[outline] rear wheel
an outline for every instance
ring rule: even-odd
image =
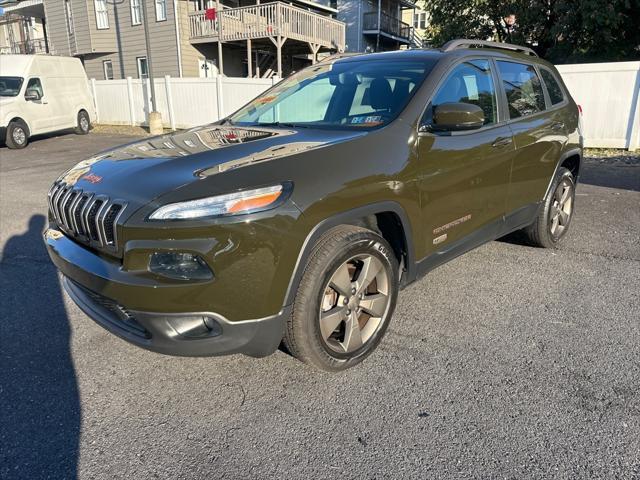
[[[561,166],[557,171],[548,194],[535,221],[528,227],[524,231],[530,241],[533,245],[545,248],[555,248],[568,231],[574,211],[575,191],[575,181],[571,171]]]
[[[11,149],[21,149],[26,147],[28,143],[29,136],[29,132],[28,128],[24,122],[20,120],[15,120],[10,122],[7,128],[5,142],[7,147]]]
[[[351,226],[341,226],[328,231],[319,241],[311,255],[295,298],[293,312],[288,322],[284,342],[291,354],[304,362],[326,371],[339,371],[355,365],[368,356],[380,342],[386,330],[394,310],[398,291],[398,264],[390,245],[375,232],[363,228]]]
[[[88,134],[91,128],[90,117],[86,111],[83,110],[78,113],[77,124],[75,129],[75,133],[79,135],[84,135]]]

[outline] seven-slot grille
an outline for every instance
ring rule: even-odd
[[[55,219],[58,225],[64,232],[82,242],[105,248],[117,249],[116,238],[116,221],[126,205],[122,202],[112,201],[107,197],[86,192],[62,182],[57,182],[52,186],[48,196],[50,212]]]

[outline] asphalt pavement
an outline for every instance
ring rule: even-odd
[[[252,479],[599,478],[640,479],[640,157],[587,158],[577,194],[576,211],[569,235],[557,251],[524,247],[517,235],[484,246],[441,267],[401,293],[394,319],[379,349],[360,366],[340,374],[319,373],[281,352],[260,360],[237,356],[210,358],[175,358],[144,351],[119,340],[88,319],[65,295],[40,239],[45,222],[47,189],[60,172],[97,151],[126,142],[130,137],[91,133],[87,138],[68,135],[39,139],[22,151],[0,150],[0,479],[154,479]]]

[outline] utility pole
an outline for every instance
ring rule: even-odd
[[[163,133],[162,120],[161,113],[157,111],[157,107],[153,65],[151,53],[151,45],[149,33],[149,27],[147,5],[146,0],[141,0],[141,8],[143,16],[146,51],[147,67],[148,79],[150,83],[151,95],[151,107],[152,111],[149,114],[149,130],[152,135],[158,135]]]

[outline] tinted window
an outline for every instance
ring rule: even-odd
[[[23,79],[19,77],[10,77],[2,76],[0,79],[0,96],[13,97],[17,96],[20,91],[22,85]]]
[[[307,126],[338,128],[371,128],[386,124],[393,120],[406,105],[435,63],[431,61],[366,60],[362,61],[349,61],[315,65],[287,78],[254,100],[231,117],[231,122],[242,125],[256,125],[299,124]]]
[[[498,61],[498,66],[506,94],[509,108],[510,118],[516,118],[532,114],[545,110],[545,104],[544,96],[540,80],[533,66],[518,63]]]
[[[432,102],[432,110],[428,113],[432,114],[433,108],[445,103],[467,103],[479,106],[483,109],[485,118],[485,125],[497,122],[497,102],[494,83],[490,68],[490,63],[486,60],[471,60],[458,65],[447,78],[436,94]]]
[[[552,105],[554,105],[564,102],[564,97],[563,92],[558,82],[554,76],[551,72],[545,69],[541,69],[541,74],[546,86]]]

